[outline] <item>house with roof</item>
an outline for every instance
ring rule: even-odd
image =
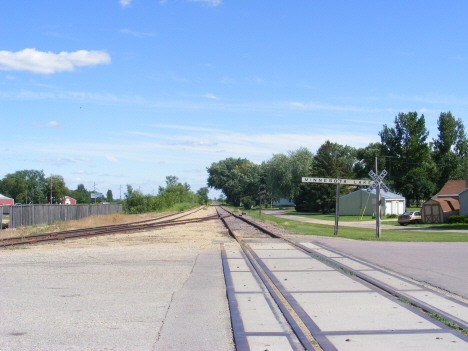
[[[459,204],[460,208],[459,213],[460,215],[464,215],[468,217],[468,176],[467,174],[466,179],[465,189],[459,192]]]
[[[14,199],[7,197],[1,194],[0,195],[0,205],[14,205]]]
[[[77,202],[76,199],[73,198],[69,196],[65,196],[62,200],[61,204],[70,205],[76,205]]]
[[[342,215],[357,216],[361,215],[372,216],[376,211],[376,191],[375,189],[368,193],[366,189],[360,189],[340,197],[339,202],[339,214]],[[406,206],[406,200],[403,196],[390,192],[381,191],[381,215],[398,214],[403,214]]]
[[[468,187],[468,175],[466,180],[449,180],[439,192],[431,199],[423,203],[421,213],[423,223],[431,224],[434,223],[445,223],[448,219],[451,216],[460,214],[459,194]]]

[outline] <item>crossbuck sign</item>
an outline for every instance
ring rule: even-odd
[[[376,189],[379,184],[380,184],[380,188],[386,192],[388,192],[388,189],[384,183],[382,183],[382,181],[385,177],[387,175],[387,171],[385,170],[384,169],[378,177],[376,177],[376,174],[371,170],[368,174],[374,181],[374,183],[366,189],[369,194],[372,190]]]

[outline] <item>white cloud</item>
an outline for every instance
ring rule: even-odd
[[[221,0],[188,0],[191,2],[198,2],[205,3],[206,5],[214,7],[219,5],[221,4]]]
[[[78,162],[81,162],[92,161],[88,158],[80,157],[82,158],[38,158],[33,160],[36,162],[49,163],[54,164],[60,166],[67,164]],[[91,174],[86,172],[82,171],[77,171],[76,174]],[[57,150],[59,149],[58,147]]]
[[[163,142],[162,145],[172,145],[177,146],[175,145],[186,146],[193,146],[191,147],[200,146],[214,146],[218,144],[213,142],[204,141],[198,142],[200,141],[185,141],[181,142]]]
[[[107,160],[114,162],[117,162],[117,159],[116,158],[112,156],[107,155],[105,156]]]
[[[131,6],[131,2],[134,0],[119,0],[119,4],[120,3],[122,7],[127,7]]]
[[[40,128],[50,128],[63,129],[64,127],[63,125],[55,121],[51,121],[51,122],[43,124],[37,123],[35,123],[31,124],[35,127]]]
[[[146,33],[138,32],[128,29],[123,29],[119,31],[121,32],[120,33],[134,36],[140,38],[147,37],[151,37],[155,35],[152,33]]]
[[[55,159],[47,158],[37,158],[39,159],[34,159],[35,162],[50,163],[60,166],[74,162],[74,160],[69,158],[59,158]]]
[[[6,79],[11,80],[17,79],[13,76],[9,75],[8,75],[7,74]]]
[[[218,100],[220,98],[218,98],[214,95],[210,93],[206,93],[205,96],[206,97],[210,99]]]
[[[74,71],[76,67],[91,66],[102,64],[109,64],[111,61],[109,54],[104,51],[93,51],[81,50],[73,52],[62,52],[58,54],[50,52],[40,52],[33,48],[27,48],[19,52],[0,51],[0,70],[5,70],[26,71],[39,74],[50,74],[65,71]]]
[[[77,171],[76,170],[75,174],[84,174],[88,175],[93,174],[93,173],[81,170]]]

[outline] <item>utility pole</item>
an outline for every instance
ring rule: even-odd
[[[96,184],[94,181],[94,193],[96,194]],[[96,203],[96,196],[95,197],[95,205]]]
[[[120,184],[120,201],[122,199],[121,194],[121,192],[122,188]]]
[[[50,177],[50,204],[52,204],[52,174]]]
[[[262,212],[261,214],[262,206],[262,197],[260,194],[259,198],[260,202],[259,207],[259,214],[261,217]]]
[[[379,238],[381,237],[381,222],[380,217],[381,207],[380,188],[380,181],[377,185],[376,190],[376,237]],[[378,173],[377,156],[375,156],[375,160],[376,176]]]

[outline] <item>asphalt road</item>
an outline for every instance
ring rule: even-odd
[[[373,242],[313,237],[310,242],[319,244],[381,267],[412,278],[416,280],[456,294],[468,299],[468,242],[452,242],[448,243],[432,242]]]

